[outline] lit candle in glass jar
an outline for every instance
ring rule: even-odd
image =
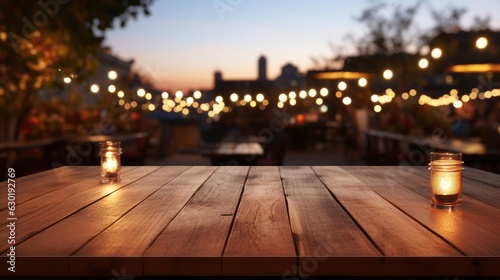
[[[104,163],[103,164],[103,169],[107,172],[113,173],[117,171],[118,166],[115,157],[114,157],[108,153],[105,157],[106,159]]]
[[[100,144],[101,170],[101,182],[104,183],[117,182],[121,180],[120,174],[121,170],[120,156],[121,152],[120,142],[116,141],[106,141],[101,143]]]
[[[462,153],[431,153],[431,160],[429,169],[431,172],[430,184],[431,188],[431,203],[434,207],[441,208],[451,209],[458,207],[462,200],[462,171],[463,169]]]

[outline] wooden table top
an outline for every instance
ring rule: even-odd
[[[294,167],[256,166],[205,166],[123,167],[122,182],[102,185],[99,181],[99,167],[78,166],[60,168],[15,179],[16,192],[15,227],[16,275],[183,275],[272,275],[286,277],[300,275],[500,275],[500,175],[469,168],[465,168],[463,182],[464,196],[461,210],[452,212],[432,208],[429,201],[429,171],[424,167],[378,167],[298,166]],[[0,210],[2,215],[1,240],[8,240],[7,182],[1,182]],[[1,275],[14,275],[6,268],[11,245],[1,241]]]

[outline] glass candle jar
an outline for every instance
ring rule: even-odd
[[[462,153],[439,153],[431,152],[431,162],[429,163],[431,196],[431,203],[434,207],[453,210],[458,207],[462,201],[462,174],[463,168]]]
[[[119,141],[106,141],[100,143],[100,153],[99,153],[101,160],[101,183],[106,183],[117,182],[121,180],[120,174],[121,172],[121,160],[120,156],[122,152],[121,147]]]

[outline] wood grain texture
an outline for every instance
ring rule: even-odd
[[[73,196],[67,197],[61,197],[58,203],[46,205],[33,212],[24,215],[22,220],[16,227],[16,244],[20,243],[43,230],[75,213],[128,184],[135,181],[153,171],[159,167],[140,167],[132,170],[125,175],[120,182],[111,184],[100,184],[99,177],[91,179],[87,179],[78,183],[85,184],[91,184],[94,188],[89,188]],[[5,251],[9,247],[7,243],[2,243],[0,246],[0,251]]]
[[[316,176],[310,167],[280,167],[288,208],[291,227],[299,257],[298,273],[303,276],[312,275],[320,275],[326,273],[333,275],[337,274],[338,270],[344,264],[335,262],[337,256],[368,256],[373,257],[382,255],[344,210],[334,199],[326,188]],[[371,269],[370,274],[375,275],[383,272],[383,265],[380,258],[367,258],[362,260],[361,267]],[[307,270],[308,263],[315,263],[315,269]]]
[[[462,252],[468,255],[477,256],[487,256],[498,255],[500,252],[500,234],[493,231],[479,224],[487,224],[493,222],[492,229],[498,229],[498,222],[494,222],[489,218],[483,218],[484,214],[479,211],[486,208],[478,208],[474,209],[474,204],[469,204],[467,200],[463,201],[464,207],[463,211],[448,212],[433,208],[430,204],[429,199],[423,196],[421,192],[428,193],[427,187],[421,186],[426,182],[422,182],[423,178],[418,178],[418,176],[408,174],[407,177],[401,178],[401,182],[394,181],[389,185],[386,180],[391,180],[391,175],[385,174],[396,174],[396,172],[391,172],[386,167],[382,167],[366,169],[366,167],[343,167],[350,173],[363,181],[370,180],[370,187],[387,200],[428,228],[452,244]],[[490,206],[486,206],[491,210],[494,209]],[[385,169],[385,173],[380,172]],[[412,181],[412,185],[407,183]]]
[[[177,166],[175,167],[162,167],[145,176],[142,180],[134,182],[112,193],[91,205],[75,213],[69,217],[39,233],[16,247],[20,255],[39,256],[48,254],[55,256],[70,256],[89,241],[107,228],[140,203],[174,178],[178,176],[189,168],[185,166]],[[80,224],[87,224],[87,227],[74,227]]]
[[[100,170],[94,167],[86,166],[79,166],[77,167],[62,167],[18,178],[15,178],[16,186],[19,190],[16,195],[16,203],[19,205],[28,200],[42,195],[46,193],[55,191],[59,189],[70,185],[77,182],[92,178],[99,178]],[[7,200],[7,196],[0,196],[0,211],[6,210]],[[7,182],[2,182],[0,185],[2,190],[7,186]]]
[[[495,187],[500,188],[500,182],[498,179],[498,175],[493,173],[474,168],[469,168],[467,166],[463,172],[464,176],[473,180],[488,184]]]
[[[183,275],[191,275],[195,273],[199,275],[222,275],[222,268],[221,258],[242,192],[249,168],[248,166],[221,166],[203,185],[193,197],[158,237],[144,255],[157,258],[144,258],[145,275],[162,275],[166,274]],[[183,265],[178,265],[175,270],[164,271],[164,267],[172,267],[182,259]],[[192,268],[194,264],[198,265],[195,272]],[[197,261],[189,265],[192,260]],[[162,259],[158,256],[167,256]]]
[[[300,256],[313,256],[320,252],[330,255],[341,255],[345,256],[354,255],[367,255],[375,256],[380,255],[380,253],[334,199],[325,187],[318,179],[310,167],[280,167],[286,197],[288,205],[290,222],[297,249]]]
[[[280,170],[286,197],[290,222],[297,250],[299,255],[298,274],[305,277],[312,275],[335,275],[341,273],[344,267],[336,257],[371,256],[360,260],[358,270],[363,270],[372,275],[377,275],[383,272],[383,264],[381,258],[375,258],[382,255],[339,204],[334,199],[310,167],[280,167]]]
[[[296,254],[294,242],[289,222],[283,188],[278,167],[251,167],[245,186],[244,191],[224,253],[223,270],[223,275],[237,275],[239,271],[249,275],[275,275],[280,276],[296,264]]]
[[[314,170],[318,176],[335,195],[340,202],[382,251],[385,256],[396,256],[400,255],[411,256],[418,256],[424,254],[428,256],[439,256],[460,255],[460,253],[441,239],[399,210],[380,196],[367,186],[359,179],[339,167],[313,167]],[[374,184],[376,177],[369,177],[370,184]],[[368,178],[366,178],[363,182],[368,182]]]
[[[76,256],[141,256],[162,231],[178,213],[191,198],[198,189],[212,174],[217,167],[191,167],[180,176],[176,177],[138,205],[74,254]]]
[[[74,183],[67,182],[69,185],[57,188],[53,191],[43,193],[19,204],[17,208],[16,215],[19,218],[40,208],[45,207],[48,205],[54,205],[64,201],[68,198],[76,195],[81,192],[94,187],[99,184],[100,172],[98,167],[92,167],[91,169],[87,169],[85,175],[89,174],[94,175],[88,179]],[[132,170],[136,167],[128,167],[122,172],[123,176],[127,176],[127,172]],[[32,191],[22,189],[21,193],[29,193]],[[50,183],[51,181],[47,180],[44,182]],[[88,176],[81,176],[85,178]],[[74,175],[78,178],[77,174]],[[34,191],[35,194],[38,191]],[[3,211],[0,214],[2,216]]]

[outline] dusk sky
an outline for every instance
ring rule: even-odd
[[[308,1],[298,0],[156,0],[151,7],[152,16],[146,17],[141,15],[137,21],[130,21],[124,29],[117,28],[106,33],[105,44],[111,47],[114,54],[123,59],[135,59],[135,68],[149,77],[159,89],[180,90],[212,89],[213,83],[213,73],[217,70],[221,70],[224,79],[255,79],[257,75],[257,60],[260,55],[266,55],[268,63],[268,79],[276,79],[285,63],[293,63],[302,73],[313,67],[311,57],[332,57],[334,54],[330,47],[330,42],[335,46],[344,48],[347,55],[353,46],[344,38],[349,33],[357,37],[366,33],[366,27],[355,21],[354,17],[359,16],[363,10],[371,5],[376,0],[351,0],[347,1],[319,0]],[[422,30],[428,30],[434,23],[430,15],[429,9],[444,11],[446,7],[465,7],[468,11],[461,22],[462,28],[470,28],[475,15],[491,15],[491,28],[496,30],[500,29],[500,17],[495,16],[495,12],[500,11],[500,0],[439,0],[437,1],[426,1],[417,14],[416,25]],[[413,1],[391,0],[382,14],[391,15],[395,5],[415,3]]]

